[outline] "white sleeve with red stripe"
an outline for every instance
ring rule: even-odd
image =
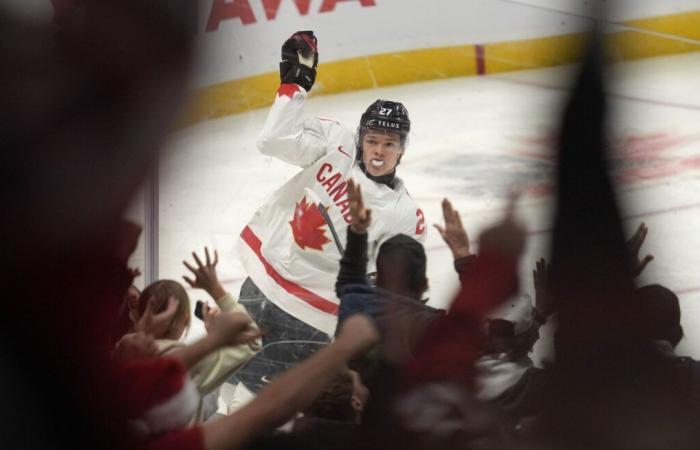
[[[303,88],[295,84],[289,83],[280,86],[257,143],[259,150],[264,154],[304,168],[309,167],[327,153],[328,129],[330,125],[314,117],[304,118],[304,104],[308,94]]]

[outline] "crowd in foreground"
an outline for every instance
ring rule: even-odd
[[[217,276],[218,253],[205,248],[202,256],[193,251],[193,263],[183,262],[190,275],[182,277],[190,287],[207,291],[214,305],[204,304],[201,316],[207,335],[189,346],[180,341],[190,324],[190,300],[183,286],[172,280],[159,280],[141,291],[130,285],[123,302],[120,319],[123,334],[116,343],[112,358],[127,366],[139,361],[179,366],[179,372],[151,380],[157,385],[176,385],[129,422],[135,439],[152,448],[199,444],[197,448],[273,448],[302,445],[306,448],[353,448],[373,442],[373,433],[395,429],[411,435],[410,448],[505,448],[532,437],[552,387],[552,368],[535,366],[530,356],[541,326],[556,316],[557,306],[550,283],[551,267],[543,258],[533,265],[534,301],[518,292],[517,268],[525,243],[524,231],[514,218],[511,203],[504,219],[481,234],[479,255],[472,253],[472,245],[458,213],[447,199],[442,202],[444,224],[435,226],[451,251],[462,290],[446,311],[427,306],[424,297],[427,287],[425,251],[418,241],[402,234],[390,239],[379,249],[376,274],[367,274],[367,231],[372,213],[364,205],[360,187],[350,180],[351,223],[347,230],[347,244],[335,288],[341,301],[335,339],[292,369],[277,376],[251,402],[225,417],[214,416],[215,406],[218,389],[261,348],[261,332],[242,305],[222,287]],[[694,361],[673,354],[683,336],[678,299],[672,291],[658,284],[637,288],[640,319],[648,341],[683,371],[693,369]],[[638,255],[648,231],[643,222],[626,244],[628,261],[636,278],[654,257]]]

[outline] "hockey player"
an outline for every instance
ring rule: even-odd
[[[363,113],[356,133],[333,120],[304,116],[304,103],[315,80],[318,61],[317,40],[311,30],[294,33],[283,45],[280,67],[281,84],[258,141],[260,152],[303,168],[300,172],[280,188],[257,212],[241,234],[240,257],[249,277],[242,286],[240,299],[263,331],[263,345],[281,341],[327,341],[336,328],[338,300],[333,289],[346,239],[344,231],[350,221],[347,179],[352,177],[361,187],[366,203],[374,213],[369,230],[369,257],[372,265],[380,244],[400,232],[423,242],[426,234],[423,212],[410,197],[401,179],[396,176],[396,169],[407,146],[410,121],[405,107],[399,102],[377,100]],[[270,373],[255,357],[239,374],[244,383],[255,391]],[[297,347],[300,357],[305,356],[301,347]]]

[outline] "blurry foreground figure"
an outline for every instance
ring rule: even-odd
[[[615,194],[608,175],[605,142],[606,106],[603,81],[600,43],[596,40],[587,53],[578,81],[565,110],[559,144],[558,203],[553,236],[551,282],[557,308],[559,325],[555,337],[556,362],[552,370],[551,389],[545,399],[542,419],[533,430],[539,445],[553,448],[610,449],[692,449],[700,443],[700,409],[687,392],[674,363],[658,353],[650,341],[633,280],[640,267],[630,261]]]
[[[133,447],[124,428],[126,419],[138,416],[154,397],[148,391],[135,392],[120,364],[108,358],[117,332],[112,328],[132,278],[125,261],[135,245],[119,219],[149,169],[164,134],[171,129],[183,99],[191,52],[191,18],[196,16],[195,3],[187,1],[89,0],[64,3],[59,24],[24,23],[0,10],[0,153],[3,254],[1,280],[7,301],[0,321],[3,385],[13,394],[3,402],[2,448],[114,448]]]

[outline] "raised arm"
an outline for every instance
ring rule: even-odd
[[[509,295],[517,291],[517,263],[524,249],[525,239],[524,229],[514,220],[513,214],[515,197],[510,202],[504,220],[483,232],[480,237],[481,245],[481,253],[472,270],[465,274],[462,281],[462,289],[451,304],[448,314],[433,321],[414,351],[414,358],[406,365],[405,380],[410,387],[429,381],[455,381],[472,387],[474,380],[474,362],[481,352],[481,326],[484,315],[507,299]]]
[[[648,228],[643,221],[638,227],[634,235],[627,241],[628,257],[632,274],[635,278],[639,276],[650,262],[654,259],[653,255],[648,254],[644,258],[640,258],[639,254],[641,247],[645,241],[648,232]]]
[[[451,251],[453,256],[454,267],[460,277],[461,282],[465,274],[474,268],[476,259],[476,255],[472,254],[470,248],[470,241],[467,233],[462,223],[460,215],[458,211],[454,209],[451,203],[448,199],[443,199],[442,204],[443,217],[445,225],[436,224],[434,225]]]
[[[253,343],[260,337],[260,332],[253,324],[251,319],[247,315],[240,313],[221,313],[212,319],[212,323],[205,337],[191,344],[168,353],[168,356],[180,359],[189,370],[194,367],[207,356],[216,351],[225,347],[233,346],[246,345]]]
[[[193,278],[184,276],[185,281],[192,287],[205,290],[215,301],[219,308],[211,308],[205,305],[203,321],[208,334],[212,333],[217,325],[218,315],[225,314],[232,314],[239,321],[246,322],[244,332],[248,337],[259,335],[259,330],[254,322],[250,318],[244,306],[238,303],[236,298],[226,291],[218,279],[216,268],[219,260],[218,253],[215,249],[212,258],[207,247],[205,247],[203,260],[193,251],[194,266],[183,260],[184,265],[191,273]],[[258,338],[251,338],[227,345],[208,352],[212,345],[206,339],[198,343],[199,348],[194,349],[207,355],[190,368],[190,375],[201,393],[205,394],[217,388],[236,370],[251,358],[260,347],[262,341]]]
[[[282,424],[307,407],[322,393],[330,381],[342,370],[351,359],[362,354],[379,341],[379,334],[369,318],[363,315],[355,315],[344,322],[339,335],[335,341],[318,351],[302,363],[282,374],[260,392],[259,396],[240,410],[225,418],[204,424],[203,429],[205,448],[209,450],[242,448],[251,439]]]
[[[366,283],[368,255],[367,249],[368,245],[367,230],[371,222],[371,210],[364,207],[360,185],[356,183],[352,179],[348,179],[348,196],[350,211],[351,222],[347,230],[347,241],[346,248],[340,263],[340,268],[336,283],[336,295],[340,298],[342,288],[350,284],[361,284]]]
[[[304,118],[305,100],[315,80],[318,61],[317,40],[312,31],[300,31],[291,36],[282,46],[282,60],[280,64],[280,77],[281,83],[275,99],[257,143],[260,153],[278,158],[286,162],[303,167],[308,167],[320,158],[326,153],[326,135],[332,122],[325,123],[316,118]]]

